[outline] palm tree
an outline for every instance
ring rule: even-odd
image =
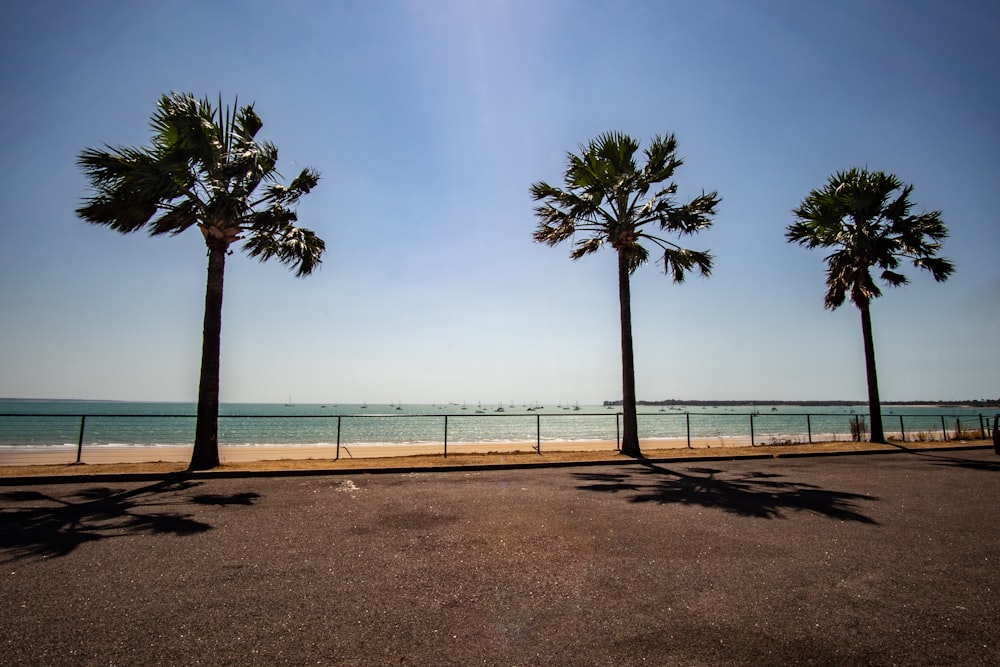
[[[626,134],[611,132],[599,136],[580,148],[580,154],[568,153],[563,190],[541,181],[531,186],[532,199],[543,202],[534,209],[539,222],[533,235],[534,241],[552,245],[574,238],[571,259],[576,260],[608,244],[617,252],[620,309],[623,386],[623,423],[622,454],[640,458],[636,411],[635,380],[630,302],[630,275],[649,259],[649,252],[640,242],[646,240],[662,252],[663,271],[677,283],[684,282],[686,273],[696,269],[706,276],[711,272],[713,257],[707,252],[690,250],[651,232],[650,228],[677,235],[691,234],[712,226],[710,218],[720,200],[715,192],[702,194],[686,204],[675,204],[677,186],[672,182],[662,185],[683,162],[676,154],[676,139],[672,134],[664,137],[655,136],[644,151],[645,164],[640,166],[634,161],[640,144]]]
[[[77,161],[90,183],[93,193],[76,212],[83,220],[129,234],[144,228],[150,235],[177,234],[198,226],[207,246],[208,264],[201,367],[195,439],[189,470],[209,469],[218,465],[218,422],[222,304],[225,263],[231,245],[239,241],[250,256],[264,261],[273,257],[296,270],[298,277],[310,274],[320,263],[326,244],[311,231],[294,225],[298,217],[292,208],[318,183],[319,173],[307,167],[286,186],[278,182],[276,146],[255,137],[263,125],[252,106],[216,108],[206,99],[198,101],[190,94],[174,93],[162,96],[151,119],[152,146],[139,148],[121,147],[83,150]]]
[[[880,271],[879,277],[888,287],[908,284],[908,278],[897,271],[902,260],[911,260],[915,267],[928,270],[937,282],[945,281],[955,269],[952,263],[936,255],[948,233],[938,211],[913,215],[909,198],[914,186],[904,184],[894,175],[855,168],[834,174],[822,189],[812,191],[794,211],[797,221],[787,227],[786,238],[807,248],[834,248],[833,252],[826,257],[827,269],[825,308],[835,310],[848,298],[860,309],[864,345],[872,442],[885,443],[880,407],[870,309],[871,301],[882,294],[872,274],[873,268]]]

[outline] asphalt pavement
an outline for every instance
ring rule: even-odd
[[[31,485],[0,488],[0,665],[1000,665],[1000,458],[990,449],[806,458],[612,464],[596,466],[263,478],[179,479]]]

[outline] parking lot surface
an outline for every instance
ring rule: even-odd
[[[990,449],[793,459],[639,463],[554,468],[223,479],[177,479],[4,487],[0,495],[0,665],[95,665],[740,665],[753,664],[874,665],[1000,665],[1000,458]]]

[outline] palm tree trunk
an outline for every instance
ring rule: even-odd
[[[869,304],[859,305],[861,313],[868,391],[868,397],[871,427],[871,443],[885,443],[886,441],[883,430],[881,410],[878,388],[874,345]]]
[[[222,307],[225,264],[227,247],[224,243],[209,243],[209,253],[203,331],[203,344],[195,439],[189,470],[205,470],[219,466],[218,437],[218,425],[220,374]]]
[[[618,268],[621,326],[623,387],[623,434],[620,452],[628,456],[637,458],[642,457],[638,436],[636,408],[635,375],[630,304],[630,274],[627,254],[618,250]]]

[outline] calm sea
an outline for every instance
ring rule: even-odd
[[[619,432],[618,407],[559,405],[538,406],[452,403],[443,405],[307,404],[223,404],[220,409],[219,444],[231,446],[304,445],[370,444],[442,443],[447,428],[447,442],[512,442],[616,440]],[[188,445],[193,441],[195,404],[178,403],[0,400],[0,447],[43,446],[77,446],[82,427],[85,446],[143,446]],[[848,438],[853,416],[867,417],[866,406],[706,406],[639,407],[639,431],[642,439],[709,439],[750,441],[760,443]],[[908,439],[939,439],[945,430],[951,438],[959,421],[963,429],[979,432],[980,426],[996,410],[944,407],[884,406],[883,423],[888,436],[905,433]]]

